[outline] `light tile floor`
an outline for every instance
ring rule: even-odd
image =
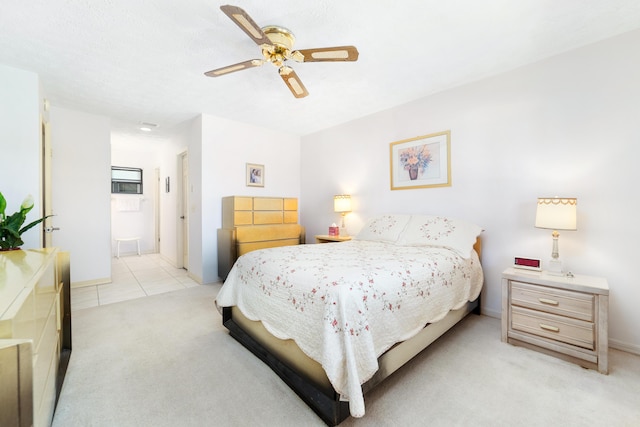
[[[167,262],[158,254],[150,254],[139,256],[135,255],[112,258],[112,283],[71,288],[71,304],[72,310],[76,310],[108,304],[191,287],[200,285],[189,277],[187,271],[183,269],[177,269]]]

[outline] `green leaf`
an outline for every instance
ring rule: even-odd
[[[3,228],[12,230],[18,232],[21,226],[25,220],[25,216],[21,212],[17,212],[5,218],[5,221],[3,221]]]
[[[4,249],[8,249],[12,248],[19,247],[23,242],[18,231],[8,227],[3,223],[0,227],[0,246]]]
[[[49,215],[32,222],[21,229],[19,230],[19,234],[23,234],[26,231],[45,220],[47,218],[52,216],[54,215]]]
[[[3,220],[5,216],[6,202],[6,200],[2,193],[0,191],[0,220]]]

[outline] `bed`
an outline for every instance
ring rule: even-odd
[[[479,298],[483,282],[479,238],[482,228],[465,221],[436,216],[416,215],[382,215],[368,221],[358,235],[350,242],[269,248],[247,253],[236,261],[216,299],[216,304],[231,335],[266,363],[329,425],[337,425],[348,416],[361,417],[365,414],[364,395],[472,311],[479,312]]]

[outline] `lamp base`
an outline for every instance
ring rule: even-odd
[[[544,272],[551,275],[556,275],[560,276],[564,275],[562,267],[562,263],[563,262],[558,259],[551,259],[548,263],[548,269]]]

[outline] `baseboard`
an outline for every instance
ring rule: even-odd
[[[640,346],[615,340],[610,339],[609,342],[609,347],[615,349],[637,355],[640,355]]]
[[[72,282],[71,284],[71,288],[80,288],[90,286],[100,285],[107,284],[112,282],[111,278],[101,278],[99,279],[95,279],[87,281],[77,282]]]
[[[181,268],[183,267],[178,267],[177,264],[176,260],[171,259],[161,253],[159,253],[161,259],[169,264],[173,267],[176,268]]]
[[[484,307],[481,307],[481,314],[486,316],[494,318],[501,319],[501,311],[497,311],[488,309]]]
[[[189,277],[195,281],[199,284],[203,284],[203,279],[200,277],[193,274],[188,270],[187,271],[187,276]]]

